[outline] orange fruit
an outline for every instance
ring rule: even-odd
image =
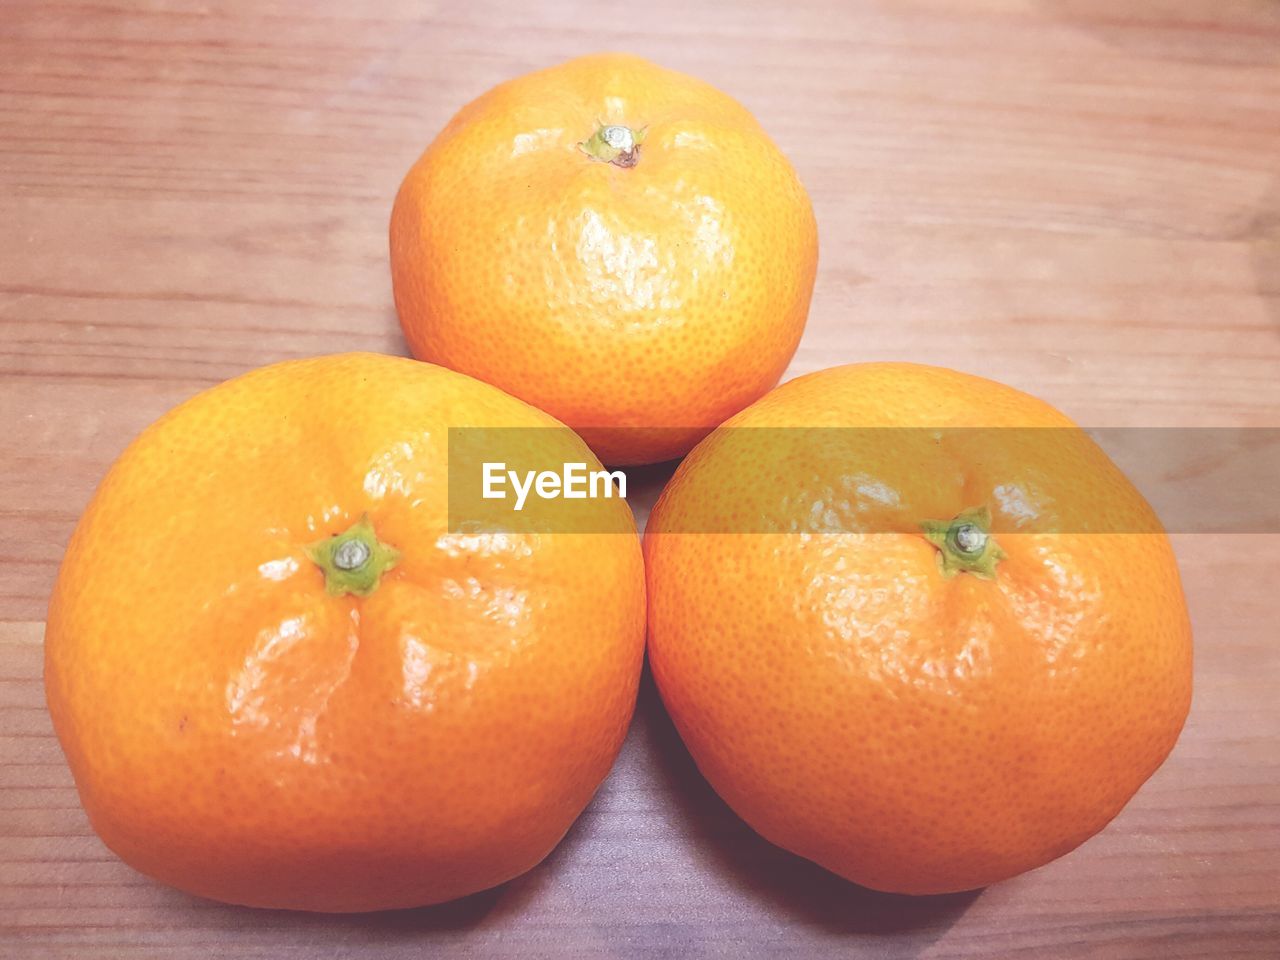
[[[548,416],[486,384],[416,360],[350,354],[277,364],[224,383],[177,407],[141,434],[110,469],[73,535],[49,606],[45,675],[49,707],[89,819],[106,844],[137,869],[191,893],[240,904],[325,911],[360,911],[431,904],[490,887],[530,869],[552,849],[591,797],[616,755],[632,713],[643,652],[643,576],[638,538],[623,500],[592,500],[578,509],[597,531],[507,533],[450,527],[445,514],[449,427],[526,427],[527,442],[549,458],[595,462],[581,440]]]
[[[390,224],[391,269],[399,318],[413,355],[479,377],[543,409],[581,432],[604,462],[619,464],[654,462],[682,455],[713,427],[774,386],[795,351],[806,319],[817,262],[817,232],[810,201],[789,163],[744,106],[705,83],[630,55],[606,54],[577,59],[500,85],[460,110],[408,173],[396,198]]]
[[[1049,405],[1001,384],[942,369],[904,364],[865,364],[829,369],[789,382],[721,426],[683,462],[653,510],[645,537],[652,670],[666,706],[700,770],[731,807],[765,838],[861,885],[910,895],[978,888],[1045,863],[1077,846],[1108,823],[1170,752],[1182,726],[1191,697],[1191,634],[1174,554],[1149,505],[1090,438]]]

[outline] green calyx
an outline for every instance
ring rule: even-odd
[[[1006,556],[991,534],[991,513],[985,505],[963,511],[951,520],[926,520],[921,525],[925,538],[938,549],[938,563],[943,576],[950,578],[961,572],[968,572],[982,579],[995,579],[996,564]]]
[[[578,144],[578,148],[593,159],[627,168],[635,166],[639,158],[639,149],[644,139],[647,127],[637,130],[621,125],[606,125],[602,124],[592,137]]]
[[[327,593],[336,596],[351,594],[362,597],[370,595],[377,587],[383,574],[397,564],[400,555],[397,550],[378,540],[368,516],[364,514],[359,521],[344,532],[321,540],[306,547],[307,556],[324,572]]]

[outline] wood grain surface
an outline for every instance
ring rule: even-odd
[[[1197,699],[1176,752],[1109,829],[1058,863],[978,893],[918,900],[866,893],[766,845],[730,814],[694,771],[646,681],[636,723],[614,773],[570,835],[542,867],[502,888],[444,907],[352,918],[251,911],[196,900],[148,881],[115,859],[90,831],[45,711],[40,676],[44,607],[67,536],[105,467],[143,425],[197,390],[271,360],[359,348],[401,353],[384,249],[390,202],[402,174],[455,109],[499,80],[591,50],[623,48],[704,77],[747,103],[794,161],[817,206],[823,254],[810,324],[791,373],[861,359],[911,359],[968,369],[1038,393],[1088,425],[1280,426],[1280,4],[1273,0],[806,0],[691,3],[446,2],[7,0],[0,2],[0,726],[0,958],[691,957],[905,957],[1276,958],[1280,952],[1280,652],[1274,627],[1280,536],[1201,534],[1176,537],[1197,635]],[[649,471],[641,503],[662,483],[662,471]]]

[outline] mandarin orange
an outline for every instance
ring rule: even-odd
[[[1107,824],[1168,755],[1187,715],[1191,695],[1192,637],[1174,555],[1152,509],[1093,441],[1053,407],[1008,387],[948,370],[905,364],[867,364],[828,369],[787,383],[718,428],[682,463],[651,514],[645,540],[652,670],[665,704],[700,770],[734,810],[767,839],[860,884],[887,891],[924,895],[979,887],[1044,864],[1074,848]]]
[[[793,355],[806,320],[817,262],[817,232],[810,201],[787,160],[744,106],[707,84],[632,56],[611,54],[585,57],[504,83],[460,110],[406,175],[394,205],[389,232],[392,278],[400,321],[414,355],[484,379],[539,407],[578,430],[607,464],[651,463],[681,455],[714,426],[773,387]]]
[[[632,713],[643,651],[643,571],[631,514],[620,500],[594,500],[579,507],[589,533],[568,528],[520,533],[463,529],[446,518],[448,431],[454,427],[519,427],[538,457],[596,463],[581,440],[541,412],[467,376],[408,359],[352,354],[277,364],[224,383],[182,404],[142,433],[109,471],[73,534],[49,607],[45,676],[50,710],[90,821],[107,845],[135,868],[189,892],[238,904],[329,911],[360,911],[431,904],[487,888],[529,870],[557,844],[611,767]]]

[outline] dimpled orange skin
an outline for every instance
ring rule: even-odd
[[[732,419],[686,458],[653,511],[646,534],[651,666],[665,704],[699,768],[730,806],[764,837],[861,885],[897,893],[930,894],[974,889],[1044,864],[1077,846],[1108,823],[1170,752],[1190,707],[1192,654],[1190,629],[1174,555],[1150,508],[1094,443],[1075,430],[1036,433],[1031,448],[1004,448],[1009,432],[948,433],[938,442],[926,431],[864,431],[845,437],[762,432],[779,457],[732,456],[731,427],[1072,427],[1056,409],[1008,387],[953,371],[905,364],[864,364],[830,369],[787,383]],[[965,571],[944,579],[937,548],[916,529],[922,520],[944,519],[985,503],[993,513],[992,536],[1005,553],[990,581]],[[1016,533],[1020,516],[1061,532]]]
[[[810,201],[789,163],[745,108],[706,83],[624,54],[588,56],[502,84],[461,109],[410,170],[394,203],[390,232],[392,279],[401,323],[414,356],[477,376],[547,411],[581,432],[604,462],[618,464],[656,462],[682,455],[714,426],[774,386],[796,349],[807,315],[817,263],[817,232]],[[605,123],[645,131],[634,167],[593,159],[579,148]]]
[[[557,426],[551,418],[493,388],[451,371],[407,359],[350,354],[274,365],[222,384],[179,406],[141,434],[110,470],[72,537],[52,598],[46,636],[46,685],[50,711],[91,822],[107,845],[135,868],[189,892],[238,904],[320,911],[359,911],[416,906],[455,898],[506,881],[538,863],[562,837],[610,768],[631,717],[643,651],[643,570],[631,515],[622,501],[592,501],[593,523],[616,534],[466,535],[445,532],[446,426]],[[366,512],[380,539],[402,554],[369,597],[331,596],[305,545],[347,529]],[[551,455],[594,462],[582,442],[565,429],[536,431]]]

